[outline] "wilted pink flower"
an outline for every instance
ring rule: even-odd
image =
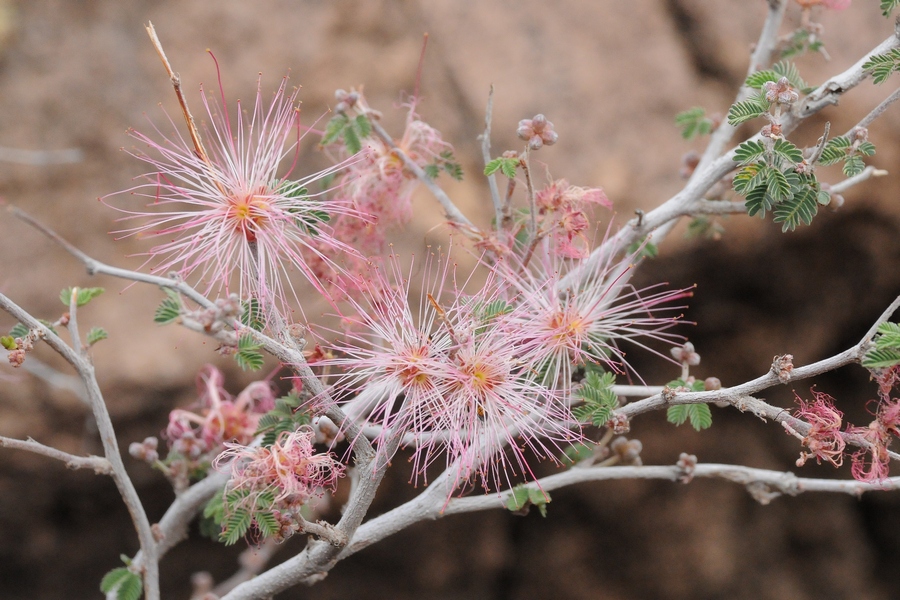
[[[221,470],[230,466],[231,478],[226,490],[242,490],[247,492],[241,503],[251,510],[257,509],[257,500],[262,493],[271,492],[278,507],[283,509],[301,506],[314,496],[321,494],[323,489],[335,490],[338,478],[344,474],[344,467],[329,454],[317,454],[313,446],[314,432],[307,427],[296,431],[282,433],[270,447],[249,447],[234,443],[227,443],[227,449],[216,458],[214,466]]]
[[[846,430],[848,434],[861,436],[868,446],[862,447],[851,456],[851,472],[853,477],[860,481],[871,483],[880,483],[889,477],[889,469],[890,457],[888,451],[888,447],[891,441],[890,436],[877,419],[867,427],[851,427]]]
[[[332,265],[322,252],[354,254],[356,250],[334,237],[329,220],[341,216],[351,219],[363,218],[357,209],[306,190],[308,185],[347,166],[343,164],[299,179],[289,178],[293,164],[284,175],[277,174],[284,159],[295,155],[300,136],[299,111],[296,105],[297,90],[288,94],[286,77],[266,107],[259,83],[255,104],[248,114],[237,101],[236,123],[232,124],[222,92],[222,108],[205,94],[201,95],[209,119],[204,128],[207,156],[177,131],[170,138],[156,129],[161,142],[132,129],[131,136],[150,147],[150,155],[136,150],[128,152],[152,166],[152,171],[143,177],[148,181],[125,191],[153,200],[145,210],[118,209],[131,214],[127,219],[142,219],[145,223],[116,233],[165,239],[148,252],[155,273],[174,270],[186,280],[197,273],[206,290],[237,291],[242,298],[253,294],[268,303],[286,301],[286,289],[294,296],[290,273],[297,270],[321,291],[325,290],[308,262],[315,257]]]
[[[260,417],[274,407],[275,398],[269,381],[252,382],[235,399],[224,388],[224,378],[221,371],[210,365],[204,368],[198,376],[197,380],[199,395],[198,406],[195,410],[177,409],[171,411],[166,433],[170,448],[178,454],[194,462],[208,462],[223,449],[225,442],[250,443],[257,429]]]
[[[796,462],[797,466],[803,466],[809,458],[814,457],[820,464],[823,459],[838,467],[842,464],[845,444],[841,431],[843,413],[834,407],[834,399],[828,394],[811,389],[816,401],[808,403],[799,396],[795,394],[799,407],[794,414],[795,418],[808,422],[811,427],[805,436],[798,435],[792,428],[785,425],[788,431],[800,438],[803,445],[809,448],[810,452],[801,452],[800,457]]]
[[[583,232],[591,226],[585,211],[586,204],[595,204],[611,209],[612,205],[601,188],[588,188],[572,186],[564,178],[553,182],[535,194],[535,203],[538,209],[538,214],[543,217],[540,229],[548,232],[554,242],[556,252],[561,256],[572,258],[582,258],[588,254],[589,241]]]

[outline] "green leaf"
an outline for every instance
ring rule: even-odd
[[[760,142],[752,140],[747,140],[737,147],[733,160],[741,164],[746,164],[754,161],[763,156],[766,152],[765,146]]]
[[[612,373],[600,373],[588,370],[580,388],[573,394],[583,400],[584,404],[573,409],[573,415],[580,422],[593,424],[599,427],[605,425],[613,415],[614,410],[618,407],[618,397],[612,390],[616,376]]]
[[[529,509],[532,505],[537,507],[543,517],[546,517],[546,504],[551,501],[549,494],[539,489],[521,484],[512,488],[510,495],[507,500],[506,504],[506,508],[514,513],[523,515],[527,513]]]
[[[900,69],[900,48],[894,48],[887,53],[879,55],[871,56],[862,66],[863,71],[868,71],[872,74],[874,83],[880,84],[887,80],[892,73]]]
[[[765,216],[766,211],[771,210],[775,203],[774,199],[768,194],[766,186],[760,186],[750,191],[746,196],[746,200],[745,204],[749,216],[753,216],[759,213],[761,217]]]
[[[868,351],[861,363],[863,367],[870,368],[885,368],[894,366],[900,363],[900,349],[876,349]]]
[[[462,181],[464,176],[462,168],[459,163],[450,161],[445,161],[442,166],[445,172],[453,179],[457,181]]]
[[[768,179],[767,194],[773,198],[776,203],[790,198],[791,194],[791,184],[784,173],[777,169],[771,169]]]
[[[839,136],[829,140],[824,148],[820,157],[817,162],[822,166],[826,166],[834,164],[840,161],[844,160],[851,145],[849,138],[843,136]]]
[[[711,427],[712,421],[711,412],[708,405],[704,404],[684,404],[680,405],[670,406],[667,411],[667,420],[677,426],[689,421],[694,429],[698,431]]]
[[[499,171],[506,177],[511,179],[515,177],[517,167],[519,163],[519,158],[514,158],[501,157],[491,160],[485,167],[484,174],[489,176]]]
[[[631,243],[626,250],[627,253],[633,255],[632,259],[635,260],[643,258],[656,258],[658,255],[658,246],[649,241],[648,241],[646,237]]]
[[[887,322],[880,325],[878,329],[879,335],[875,337],[874,341],[877,349],[900,349],[900,325],[891,322]]]
[[[876,148],[871,142],[865,141],[860,143],[857,149],[858,152],[866,156],[871,156],[875,154]]]
[[[359,137],[364,139],[371,135],[371,124],[368,118],[364,115],[358,115],[354,121],[354,128]]]
[[[735,126],[763,115],[769,110],[769,103],[761,95],[757,95],[747,100],[735,104],[730,107],[727,117],[727,120],[730,125]]]
[[[773,152],[778,156],[794,164],[799,163],[803,160],[803,156],[802,151],[789,141],[783,139],[779,139],[774,142]]]
[[[142,591],[142,580],[137,574],[124,567],[119,567],[108,572],[102,579],[100,586],[101,591],[105,594],[115,592],[117,600],[137,600],[141,597]]]
[[[91,346],[97,342],[108,338],[108,334],[106,330],[100,327],[94,327],[89,330],[86,338],[88,346]]]
[[[280,533],[281,527],[274,514],[268,511],[260,511],[254,514],[254,520],[260,532],[266,538],[273,537]]]
[[[795,64],[787,60],[782,60],[775,64],[771,69],[777,74],[776,81],[782,77],[786,77],[793,87],[801,91],[803,91],[809,88],[809,86],[807,82],[803,80]]]
[[[566,448],[561,459],[561,461],[564,465],[571,466],[592,457],[596,446],[597,445],[593,444],[578,442],[580,443],[573,444]]]
[[[769,168],[761,163],[753,163],[744,167],[738,172],[734,178],[733,183],[734,190],[739,194],[744,195],[751,190],[759,186],[767,183]]]
[[[745,81],[746,86],[756,89],[761,89],[766,82],[773,81],[777,82],[780,77],[774,70],[761,70],[749,75]]]
[[[79,307],[83,306],[91,300],[104,292],[104,288],[77,288],[76,299],[76,306]],[[69,287],[62,290],[60,294],[60,299],[64,306],[68,307],[72,296],[73,288]]]
[[[182,306],[179,294],[173,290],[166,288],[164,290],[167,296],[157,308],[154,315],[154,322],[160,324],[167,324],[172,322],[179,318],[182,310]]]
[[[255,298],[251,298],[246,301],[242,302],[242,311],[240,320],[243,325],[257,331],[262,331],[265,325],[262,316],[262,309],[259,301]]]
[[[252,522],[252,517],[250,511],[244,508],[237,508],[226,518],[223,524],[223,529],[220,535],[220,541],[222,541],[227,545],[232,545],[245,536]]]
[[[258,370],[264,365],[264,356],[259,351],[260,345],[254,342],[253,337],[249,334],[244,334],[239,337],[237,351],[234,356],[241,369],[254,371]]]
[[[865,168],[865,164],[863,160],[859,155],[854,154],[847,157],[843,167],[843,172],[846,177],[850,177],[860,174]]]
[[[427,176],[431,179],[437,178],[440,172],[440,167],[436,164],[427,164],[423,169]]]
[[[816,214],[818,209],[817,195],[817,190],[811,187],[806,187],[791,198],[777,205],[773,212],[775,223],[783,223],[782,231],[785,232],[789,230],[793,231],[800,223],[807,225],[811,223]]]
[[[21,323],[17,323],[9,332],[9,336],[13,338],[24,338],[29,334],[29,329],[25,325]]]
[[[900,4],[900,0],[880,0],[880,9],[882,10],[882,14],[886,17],[890,15],[895,8]]]
[[[348,117],[342,113],[333,117],[326,126],[325,132],[320,142],[320,146],[325,146],[335,142],[347,125],[349,121]]]
[[[348,153],[353,154],[360,152],[362,147],[360,139],[355,129],[351,126],[346,126],[343,131],[343,139]]]
[[[695,107],[679,113],[675,117],[675,124],[682,129],[681,134],[684,139],[690,139],[697,135],[707,135],[712,129],[713,123],[711,119],[705,117],[705,109],[701,107]]]

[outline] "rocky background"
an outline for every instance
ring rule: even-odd
[[[468,176],[446,187],[462,210],[487,225],[490,210],[477,141],[490,84],[494,86],[494,151],[517,147],[516,121],[542,111],[555,123],[561,142],[540,152],[554,177],[606,189],[621,222],[638,209],[650,209],[678,191],[680,158],[690,148],[673,125],[673,114],[696,105],[724,114],[746,70],[749,51],[766,13],[763,0],[504,1],[400,0],[123,1],[4,0],[0,2],[0,146],[28,150],[78,149],[82,159],[71,164],[0,164],[0,197],[43,219],[86,253],[117,265],[138,269],[146,242],[112,239],[117,215],[96,198],[128,187],[144,167],[122,152],[129,126],[145,131],[177,109],[170,86],[142,26],[152,20],[197,112],[197,85],[216,83],[209,47],[218,59],[229,98],[252,98],[260,71],[265,94],[287,73],[302,87],[303,110],[309,122],[326,113],[335,89],[363,85],[371,105],[384,111],[388,129],[400,135],[402,91],[412,91],[424,32],[430,34],[419,112],[452,142]],[[344,562],[316,587],[289,590],[282,598],[408,598],[775,599],[900,597],[900,498],[895,492],[856,497],[809,495],[758,505],[742,488],[720,481],[696,481],[688,485],[638,482],[597,483],[554,493],[548,516],[515,517],[500,510],[415,526]],[[721,241],[685,241],[677,230],[639,275],[644,283],[699,284],[684,329],[704,358],[695,374],[735,384],[765,372],[775,354],[793,353],[798,364],[827,356],[854,344],[900,289],[900,230],[896,175],[853,188],[839,212],[824,211],[812,226],[784,236],[771,222],[733,216]],[[158,328],[150,320],[162,295],[107,278],[89,278],[74,260],[34,231],[0,212],[0,290],[38,316],[57,315],[59,289],[73,285],[108,288],[81,317],[111,332],[95,350],[95,364],[123,445],[160,433],[169,409],[192,401],[194,374],[207,361],[222,366],[235,393],[249,380],[205,340],[174,327]],[[0,598],[99,598],[98,580],[137,544],[112,482],[26,453],[0,452]],[[667,424],[662,414],[639,418],[631,434],[643,441],[645,463],[672,464],[683,450],[711,460],[790,470],[800,447],[778,428],[726,410],[714,409],[714,429],[701,433]],[[0,435],[28,437],[77,453],[98,451],[86,410],[74,395],[0,369]],[[805,79],[815,83],[848,65],[893,31],[871,0],[860,0],[846,13],[820,13],[831,61],[809,55],[798,62]],[[195,536],[162,563],[165,597],[187,598],[191,573],[207,568],[219,580],[233,572],[239,548],[225,549]],[[833,133],[846,131],[890,90],[891,82],[878,89],[867,82],[798,133],[798,143],[812,143],[830,119]],[[864,370],[849,368],[817,381],[818,389],[833,394],[849,418],[866,423],[865,403],[875,395]],[[404,252],[445,240],[436,203],[425,192],[416,197],[417,220],[397,240]],[[172,494],[162,476],[131,460],[131,471],[153,519],[160,517]],[[900,120],[892,108],[872,131],[878,167],[896,171]],[[371,514],[413,496],[401,459]],[[674,378],[671,366],[648,362],[644,377],[653,382]],[[310,172],[327,164],[310,143],[302,159]],[[767,393],[767,399],[790,407],[792,389]],[[804,476],[833,476],[833,469],[806,466]],[[275,559],[298,550],[295,539]],[[788,21],[796,26],[799,10],[793,6]],[[795,391],[807,395],[810,383],[800,382]],[[0,314],[0,331],[13,324]]]

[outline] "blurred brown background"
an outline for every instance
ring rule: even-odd
[[[335,88],[364,85],[370,104],[384,111],[387,127],[399,136],[401,91],[412,91],[424,31],[430,34],[419,112],[454,144],[467,176],[461,184],[444,182],[457,204],[485,226],[491,212],[476,144],[490,83],[495,84],[494,153],[520,146],[514,136],[516,121],[542,111],[555,124],[561,142],[539,153],[555,177],[605,189],[621,220],[659,204],[680,188],[680,157],[697,144],[683,142],[673,124],[673,114],[696,105],[724,114],[746,71],[749,49],[765,16],[764,0],[451,1],[102,1],[1,0],[0,5],[0,146],[30,150],[80,149],[83,159],[71,165],[0,164],[0,196],[46,221],[85,252],[116,265],[138,268],[146,243],[111,239],[117,215],[95,198],[126,187],[144,167],[117,149],[131,143],[126,127],[147,131],[164,118],[157,103],[176,115],[173,93],[142,26],[152,20],[198,115],[198,83],[216,83],[208,47],[218,58],[229,98],[252,98],[259,71],[267,94],[287,71],[302,90],[304,113],[309,121],[326,112]],[[615,482],[555,492],[548,516],[515,517],[501,510],[416,526],[342,563],[320,585],[288,591],[279,597],[462,598],[742,598],[900,598],[900,500],[895,492],[855,498],[807,494],[759,506],[741,489],[725,482],[697,481],[691,484]],[[727,386],[765,372],[774,354],[793,353],[799,365],[853,345],[900,289],[897,175],[853,188],[840,212],[824,211],[811,227],[783,236],[776,225],[756,219],[730,218],[722,241],[685,241],[677,231],[640,275],[644,283],[699,284],[687,318],[699,324],[685,329],[704,359],[696,375],[717,375]],[[58,290],[70,285],[107,287],[81,318],[111,332],[95,350],[95,362],[123,445],[161,431],[169,408],[191,402],[194,373],[208,361],[221,365],[235,393],[248,378],[212,350],[212,343],[174,327],[158,328],[150,322],[161,293],[86,275],[76,262],[28,227],[0,212],[0,290],[39,317],[59,314]],[[0,452],[0,598],[97,598],[101,575],[137,547],[127,516],[111,482],[44,459],[6,450]],[[646,463],[673,464],[682,450],[701,459],[789,470],[800,448],[777,427],[717,409],[713,429],[700,434],[665,423],[663,414],[638,419],[631,434],[644,441]],[[74,396],[3,367],[0,376],[0,435],[30,437],[72,452],[97,452],[84,408]],[[893,30],[872,2],[861,0],[846,13],[819,13],[832,62],[814,54],[797,62],[812,84],[849,65]],[[234,570],[237,550],[194,538],[171,553],[162,564],[165,597],[187,598],[190,573],[207,568],[220,580]],[[833,133],[845,132],[897,84],[893,79],[880,89],[867,82],[796,134],[797,143],[812,143],[830,119]],[[866,423],[865,404],[875,393],[858,367],[817,381],[856,422]],[[410,251],[443,237],[435,201],[422,192],[416,198],[417,219],[399,242]],[[900,120],[892,108],[872,131],[878,167],[896,171]],[[162,477],[130,459],[129,465],[153,519],[160,517],[172,495]],[[401,459],[373,509],[374,515],[413,495]],[[644,376],[653,383],[674,378],[671,366],[648,362]],[[310,172],[326,164],[310,144],[303,158]],[[784,388],[765,397],[789,407],[792,391]],[[833,470],[804,467],[804,476],[833,476]],[[792,5],[787,22],[796,26],[799,10]],[[279,557],[298,550],[295,539]],[[0,331],[13,325],[0,314]]]

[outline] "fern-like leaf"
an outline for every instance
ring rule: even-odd
[[[774,154],[794,164],[799,163],[803,160],[803,156],[802,151],[789,141],[783,139],[779,139],[774,142],[773,150]]]
[[[727,117],[727,120],[730,125],[735,126],[761,116],[769,110],[769,104],[761,95],[756,95],[747,100],[736,103],[730,107]]]
[[[863,70],[872,73],[874,83],[880,84],[887,80],[892,73],[900,69],[900,48],[895,48],[886,53],[873,56],[862,65]]]
[[[753,216],[759,214],[763,218],[767,211],[772,209],[776,201],[767,193],[767,186],[758,186],[747,193],[745,205],[749,216]]]
[[[101,340],[108,338],[108,332],[104,329],[100,327],[95,327],[90,329],[86,337],[87,343],[90,346]]]
[[[255,343],[250,334],[245,334],[239,337],[237,351],[234,356],[239,366],[244,370],[257,371],[264,365],[264,358],[261,352],[259,352],[260,345]]]
[[[254,514],[254,520],[261,534],[267,538],[276,536],[280,531],[281,528],[279,523],[272,512],[266,511],[260,511]]]
[[[850,177],[860,174],[865,168],[865,164],[861,156],[854,154],[847,157],[842,170],[846,177]]]
[[[861,363],[863,367],[870,368],[885,368],[894,366],[900,364],[900,349],[891,349],[893,348],[877,349],[878,348],[868,351]]]
[[[766,152],[765,146],[760,142],[752,140],[748,140],[739,145],[735,152],[733,160],[741,164],[747,164],[761,158]]]
[[[179,318],[182,310],[182,306],[179,294],[171,289],[165,288],[166,297],[157,308],[154,315],[154,322],[160,324],[167,324],[172,322]]]
[[[890,15],[895,8],[900,4],[900,0],[880,0],[880,9],[882,10],[882,14],[886,17]]]
[[[667,411],[667,420],[677,426],[689,421],[693,428],[698,431],[711,427],[712,421],[711,412],[708,405],[704,404],[683,404],[669,407]]]
[[[783,224],[782,231],[785,232],[789,230],[793,231],[801,223],[809,225],[817,213],[818,208],[817,197],[817,190],[811,187],[805,187],[797,193],[791,198],[777,205],[773,212],[774,218],[774,222]]]
[[[245,535],[249,529],[252,521],[251,513],[247,509],[241,508],[237,508],[224,520],[222,532],[219,539],[227,545],[233,545]]]
[[[100,587],[101,591],[105,594],[115,593],[116,600],[138,600],[142,592],[142,581],[139,575],[124,567],[119,567],[108,572],[101,581]]]
[[[839,136],[829,140],[817,162],[823,166],[828,166],[844,160],[851,145],[849,138],[843,136]]]

